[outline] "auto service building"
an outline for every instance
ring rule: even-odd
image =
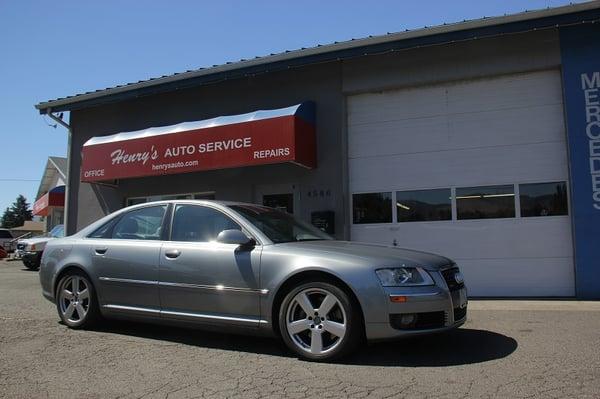
[[[338,238],[400,246],[448,255],[462,267],[472,296],[600,298],[600,48],[600,2],[593,2],[445,25],[308,48],[181,73],[39,103],[36,107],[44,115],[70,111],[66,210],[67,228],[70,234],[109,213],[130,204],[166,198],[210,198],[261,203],[281,208],[321,227]]]

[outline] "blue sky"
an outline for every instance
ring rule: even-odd
[[[10,205],[19,193],[33,202],[48,155],[66,156],[67,136],[65,129],[48,127],[52,121],[39,115],[32,105],[41,101],[172,73],[285,50],[444,23],[568,4],[568,1],[516,0],[455,1],[439,0],[401,1],[250,1],[122,1],[105,0],[96,2],[63,0],[59,2],[0,0],[0,212]]]

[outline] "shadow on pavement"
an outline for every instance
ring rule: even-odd
[[[513,353],[518,347],[517,341],[510,337],[487,330],[461,328],[449,332],[394,341],[365,345],[354,354],[334,363],[371,366],[414,367],[438,367],[478,363],[506,357]],[[274,338],[238,335],[187,328],[111,320],[95,331],[173,342],[199,347],[287,357],[294,356],[279,340]]]
[[[207,331],[191,327],[190,328],[177,326],[115,320],[105,320],[101,326],[95,328],[94,331],[133,336],[149,339],[178,343],[197,347],[236,351],[287,357],[293,356],[286,349],[284,345],[280,340],[268,337],[236,334],[228,332]]]
[[[492,331],[462,328],[434,335],[423,336],[394,341],[378,343],[365,347],[343,361],[347,364],[382,366],[427,367],[438,367],[478,363],[506,357],[513,353],[518,347],[517,341],[512,338]]]

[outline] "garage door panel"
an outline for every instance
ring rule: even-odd
[[[446,102],[446,92],[445,88],[437,87],[425,87],[420,89],[407,90],[406,93],[399,95],[395,92],[387,92],[355,96],[349,97],[348,104],[349,125],[369,124],[373,121],[395,121],[410,118],[428,117],[438,115],[443,115]]]
[[[352,239],[357,241],[390,245],[396,242],[397,246],[446,255],[451,258],[472,259],[499,258],[497,259],[548,257],[559,257],[572,256],[570,221],[567,216],[540,218],[512,218],[491,220],[475,220],[428,222],[410,222],[394,224],[356,225],[352,227]],[[543,234],[543,239],[537,239],[541,234]]]
[[[348,124],[351,126],[371,123],[375,121],[397,121],[405,119],[437,116],[467,112],[473,113],[496,110],[507,110],[517,108],[530,107],[536,105],[553,105],[562,104],[562,95],[559,71],[547,71],[538,73],[517,75],[478,80],[469,82],[455,82],[437,86],[429,86],[352,96],[348,100]]]
[[[472,259],[457,259],[465,278],[469,291],[469,296],[529,297],[574,296],[574,276],[572,272],[572,259],[568,257],[563,258],[489,259],[476,260]]]
[[[562,104],[561,79],[558,71],[545,71],[547,72],[516,75],[474,81],[470,84],[456,84],[449,86],[448,113],[475,112],[503,109],[524,108],[534,105]]]
[[[562,105],[545,105],[505,111],[498,110],[471,114],[471,113],[387,122],[375,122],[369,125],[359,125],[351,128],[353,133],[349,142],[348,157],[353,158],[387,155],[474,148],[489,146],[511,145],[546,142],[565,142],[565,137],[562,122]],[[534,125],[527,122],[531,120],[536,120]]]
[[[352,192],[359,192],[402,189],[406,190],[426,188],[499,184],[525,182],[567,180],[567,156],[564,143],[543,143],[515,146],[499,147],[411,154],[353,159],[349,159],[350,185]]]
[[[348,97],[348,143],[349,187],[351,193],[408,191],[425,189],[568,181],[568,161],[564,128],[561,80],[558,70],[481,79]],[[570,216],[522,218],[515,218],[378,224],[368,225],[353,224],[351,228],[351,239],[390,245],[395,241],[402,246],[443,254],[458,260],[465,271],[471,294],[482,296],[570,296],[574,294],[574,274],[571,226]]]

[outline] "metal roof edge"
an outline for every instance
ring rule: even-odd
[[[52,158],[64,158],[62,157],[57,157],[49,156],[46,163],[42,177],[39,184],[37,194],[34,202],[38,200],[43,195],[44,189],[43,191],[44,186],[47,182],[47,180],[51,178],[50,174],[50,170],[54,169],[62,179],[62,180],[66,182],[66,176],[61,169]],[[46,192],[50,192],[49,188]]]
[[[203,77],[249,68],[341,51],[419,38],[500,25],[579,13],[596,9],[600,9],[600,0],[592,1],[533,11],[526,11],[514,14],[495,17],[485,17],[480,19],[458,22],[377,36],[334,43],[304,49],[289,51],[272,55],[234,62],[207,68],[190,71],[114,87],[38,103],[34,107],[44,114],[53,110],[58,111],[70,110],[69,105],[85,102],[137,90]]]
[[[66,157],[62,157],[50,156],[48,158],[48,162],[51,162],[58,172],[59,174],[63,179],[64,180],[66,180],[66,171],[63,171],[56,162],[55,159],[59,159],[57,158],[64,159],[67,163],[68,161]]]

